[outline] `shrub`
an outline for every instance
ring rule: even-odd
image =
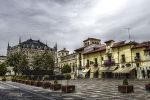
[[[62,73],[70,73],[71,71],[71,67],[68,65],[64,65],[62,69]]]
[[[66,80],[70,80],[71,79],[71,75],[70,74],[66,74],[65,77]]]
[[[46,75],[42,78],[45,80],[49,80],[49,76],[47,75]]]
[[[49,82],[43,82],[43,83],[42,87],[45,88],[45,89],[50,87],[51,85],[51,83]]]
[[[6,81],[6,77],[4,77],[3,76],[2,81]]]
[[[54,83],[54,84],[58,84],[58,82],[55,78]]]
[[[126,79],[123,80],[123,85],[128,85],[128,80]]]

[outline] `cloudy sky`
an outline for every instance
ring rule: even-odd
[[[8,41],[12,45],[17,44],[20,36],[23,42],[27,39],[32,38],[37,40],[39,39],[44,42],[46,42],[52,48],[57,41],[59,50],[60,49],[65,47],[72,51],[77,48],[81,46],[83,40],[89,37],[99,38],[103,42],[109,39],[113,39],[117,41],[124,40],[128,40],[128,33],[125,28],[130,27],[131,36],[131,40],[142,41],[150,40],[150,0],[0,0],[0,55],[5,55]]]

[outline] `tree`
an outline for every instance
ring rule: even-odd
[[[28,65],[27,56],[19,52],[13,54],[10,54],[8,57],[7,55],[7,60],[6,61],[8,66],[12,66],[13,68],[14,73],[15,71],[15,75],[18,74],[23,73],[23,70],[25,70],[29,69]]]
[[[36,70],[54,70],[54,58],[52,54],[47,52],[44,53],[40,55],[37,55],[33,57],[33,63],[32,61],[33,67],[33,69]]]
[[[7,72],[6,64],[5,63],[1,63],[3,64],[0,64],[0,76],[4,76]]]
[[[29,70],[28,62],[27,57],[26,55],[19,55],[21,56],[19,61],[18,68],[19,72],[23,73],[23,71]]]
[[[62,73],[70,73],[71,71],[71,67],[68,65],[64,65],[62,69]]]
[[[71,67],[68,65],[64,65],[62,69],[62,73],[65,74],[65,78],[67,81],[66,91],[68,88],[67,87],[69,83],[70,78],[71,80],[71,74],[70,76],[71,71]]]

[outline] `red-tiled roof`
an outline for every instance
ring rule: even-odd
[[[121,46],[125,44],[125,41],[119,41],[121,42],[114,43],[113,48]]]
[[[102,46],[98,48],[94,48],[93,50],[83,53],[84,54],[88,54],[96,52],[101,52],[106,50],[106,46]]]
[[[80,51],[84,50],[85,47],[81,47],[75,50],[73,51]]]
[[[129,45],[137,45],[138,43],[134,41],[132,41],[125,43],[125,41],[121,41],[121,42],[114,43],[114,44],[112,48],[124,46]]]
[[[145,41],[147,42],[143,42],[138,44],[133,47],[133,49],[140,48],[149,48],[150,46],[150,41]]]

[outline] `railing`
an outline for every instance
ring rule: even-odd
[[[115,60],[113,59],[109,60],[104,60],[104,65],[107,66],[111,66],[115,65]]]
[[[126,63],[126,60],[125,59],[121,59],[120,62],[122,63]]]
[[[137,56],[135,56],[134,59],[136,61],[141,61],[141,58]]]
[[[98,63],[94,63],[93,67],[94,65],[94,67],[98,67]]]
[[[90,65],[88,64],[86,64],[86,67],[90,67]]]

